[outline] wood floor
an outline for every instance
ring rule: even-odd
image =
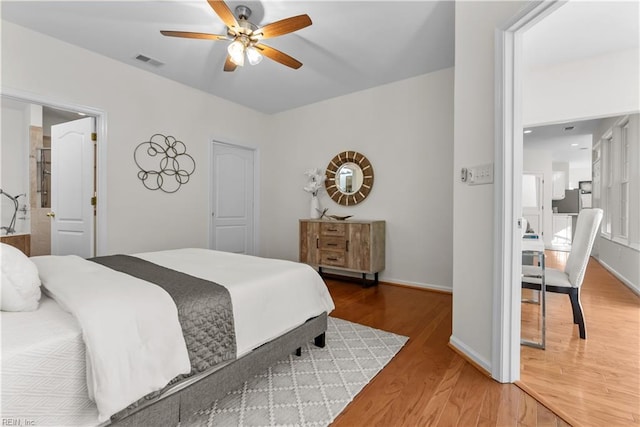
[[[527,347],[521,347],[521,382],[524,388],[532,391],[572,424],[590,426],[623,426],[640,425],[640,299],[596,261],[591,258],[583,284],[581,298],[587,326],[587,340],[580,340],[577,327],[573,323],[569,298],[565,295],[547,293],[547,346],[545,351]],[[568,253],[549,251],[546,258],[548,266],[563,269]],[[523,331],[536,323],[537,318],[531,305],[523,305]]]
[[[452,296],[447,294],[382,284],[365,290],[353,283],[326,280],[336,305],[333,316],[411,337],[409,342],[336,419],[332,427],[378,426],[567,426],[565,422],[515,385],[497,383],[468,363],[448,347],[452,321]]]

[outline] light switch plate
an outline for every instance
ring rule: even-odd
[[[467,181],[469,185],[476,185],[489,184],[493,183],[493,164],[485,164],[468,168],[468,179]]]

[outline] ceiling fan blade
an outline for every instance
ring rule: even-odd
[[[262,39],[267,39],[290,33],[301,29],[311,25],[312,21],[308,15],[303,14],[278,21],[268,24],[253,33],[262,34]]]
[[[237,65],[232,61],[230,56],[228,55],[227,55],[224,66],[224,71],[227,72],[233,72],[237,67]]]
[[[299,69],[303,64],[290,56],[276,49],[266,45],[262,44],[256,44],[254,47],[260,51],[263,55],[277,62],[294,69]]]
[[[160,31],[162,35],[167,36],[174,37],[187,38],[198,39],[221,40],[227,40],[228,38],[222,35],[202,33],[193,32],[175,31]]]
[[[224,1],[218,0],[208,0],[209,4],[214,11],[228,27],[237,27],[239,24],[231,10]]]

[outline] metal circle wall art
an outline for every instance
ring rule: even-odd
[[[137,175],[147,189],[154,190],[161,190],[167,193],[173,193],[179,190],[181,186],[187,183],[195,170],[195,161],[186,151],[186,145],[174,137],[160,134],[153,134],[150,139],[139,144],[134,151],[134,161],[140,170]]]

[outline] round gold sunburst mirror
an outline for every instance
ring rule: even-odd
[[[329,163],[326,169],[326,178],[325,185],[327,193],[336,203],[345,206],[355,205],[363,201],[369,194],[373,185],[374,178],[374,174],[372,166],[368,159],[361,153],[354,151],[344,151],[335,156]]]

